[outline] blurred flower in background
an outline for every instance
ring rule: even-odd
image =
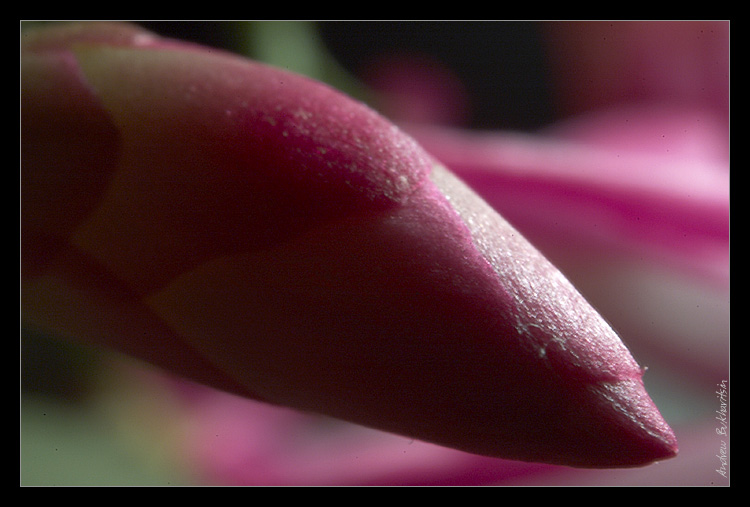
[[[425,148],[466,181],[547,255],[609,320],[647,372],[644,379],[651,395],[678,436],[680,455],[670,461],[634,470],[583,470],[484,458],[336,421],[257,403],[175,379],[142,365],[27,335],[23,336],[22,475],[23,484],[410,485],[728,485],[720,422],[721,397],[717,394],[729,381],[729,22],[350,23],[235,22],[229,23],[152,23],[145,26],[162,34],[226,48],[319,79],[367,102],[412,134]],[[69,463],[82,462],[79,472]]]

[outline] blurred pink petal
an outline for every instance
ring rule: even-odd
[[[182,427],[184,438],[184,459],[202,483],[232,486],[301,485],[324,486],[463,486],[486,485],[531,486],[667,486],[728,485],[728,477],[722,476],[722,451],[728,449],[728,439],[717,432],[718,425],[709,409],[702,420],[677,424],[676,434],[688,445],[681,447],[679,457],[641,469],[584,470],[558,466],[493,459],[469,454],[327,418],[260,403],[192,384],[157,376],[152,381],[170,384],[182,409],[187,428]]]
[[[406,121],[442,125],[461,125],[468,119],[469,99],[464,85],[451,70],[439,62],[425,55],[411,53],[382,56],[368,63],[361,76],[364,82],[376,92],[378,110],[393,121],[400,122]]]
[[[552,473],[560,467],[482,457],[312,414],[306,414],[252,401],[202,387],[183,384],[179,389],[190,392],[183,400],[185,420],[189,421],[184,450],[186,459],[198,477],[210,484],[229,485],[480,485],[512,480],[530,475]]]
[[[729,21],[648,21],[644,22],[622,21],[617,22],[586,21],[582,22],[551,22],[539,24],[547,34],[546,41],[559,102],[565,116],[622,104],[637,102],[668,103],[683,107],[710,109],[723,115],[722,121],[728,119],[729,103]]]
[[[620,153],[627,152],[633,155],[642,154],[657,157],[676,165],[682,163],[689,167],[698,163],[719,164],[728,172],[729,150],[728,121],[721,113],[713,109],[678,105],[670,103],[635,102],[613,106],[569,117],[543,130],[542,134],[596,148],[601,148]]]

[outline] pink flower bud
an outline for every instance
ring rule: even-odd
[[[87,24],[27,34],[22,63],[22,148],[23,318],[31,326],[113,347],[190,378],[264,401],[322,414],[483,455],[586,467],[640,466],[676,454],[675,437],[644,389],[641,370],[617,335],[553,265],[464,184],[391,123],[362,104],[309,79],[213,50],[163,41],[129,26]]]

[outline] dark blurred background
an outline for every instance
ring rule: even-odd
[[[466,100],[466,113],[461,125],[468,128],[534,130],[549,123],[555,118],[544,46],[540,22],[502,21],[328,21],[312,23],[327,51],[346,70],[366,84],[372,65],[384,57],[407,55],[418,56],[444,66],[463,86]],[[144,22],[140,24],[156,33],[246,54],[237,22],[202,22]]]

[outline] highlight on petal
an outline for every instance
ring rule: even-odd
[[[728,372],[729,180],[727,142],[721,120],[706,110],[640,104],[574,117],[533,136],[506,132],[475,133],[410,125],[408,131],[524,233],[605,312],[612,323],[642,349],[653,351],[670,362],[679,357],[694,370],[713,376]]]
[[[563,125],[546,135],[531,135],[503,132],[469,132],[418,126],[406,127],[426,149],[479,192],[485,199],[544,249],[545,244],[573,234],[584,251],[592,244],[627,255],[647,255],[654,259],[678,264],[721,285],[728,284],[728,173],[726,159],[716,155],[725,153],[709,143],[704,149],[688,142],[678,142],[658,153],[633,139],[643,131],[634,120],[630,138],[616,133],[608,140],[592,140],[579,133],[583,126],[567,128]],[[683,131],[662,129],[657,138],[678,137]],[[600,138],[607,135],[605,129],[594,125],[587,132],[597,132]],[[631,111],[625,118],[638,119],[638,113]],[[697,149],[703,156],[694,155]]]
[[[582,467],[632,467],[675,456],[678,447],[673,433],[644,389],[641,369],[614,331],[549,261],[461,181],[433,159],[412,138],[362,104],[314,81],[230,55],[200,48],[157,42],[134,33],[126,42],[55,35],[64,44],[25,51],[23,66],[35,79],[23,81],[23,178],[41,191],[22,194],[22,233],[37,246],[52,235],[55,247],[40,258],[35,250],[24,250],[24,263],[35,267],[23,277],[23,318],[34,326],[117,348],[193,379],[276,404],[325,415],[481,455]],[[46,76],[85,96],[83,113],[109,125],[104,142],[92,126],[68,132],[55,118],[66,112],[61,97],[38,95]],[[88,138],[104,147],[85,169],[95,174],[95,185],[77,185],[81,174],[69,165]],[[49,227],[36,202],[60,187],[62,194]],[[51,138],[61,149],[51,160],[37,155]]]

